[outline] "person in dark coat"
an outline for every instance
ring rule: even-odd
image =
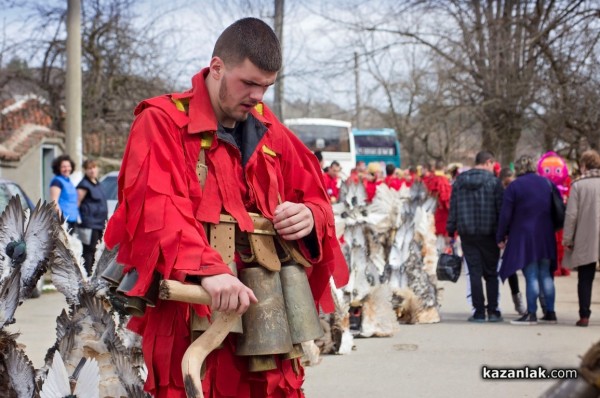
[[[486,280],[487,314],[489,322],[499,322],[503,320],[498,307],[498,277],[497,268],[499,257],[499,251],[495,238],[502,201],[503,189],[501,182],[493,175],[494,161],[494,155],[487,151],[482,151],[476,155],[474,168],[459,174],[452,187],[449,215],[446,227],[449,237],[453,237],[456,232],[459,234],[464,255],[469,272],[469,277],[472,295],[472,304],[475,309],[474,313],[468,320],[472,322],[486,322],[486,312],[485,299],[483,291],[482,278]]]
[[[78,227],[79,231],[78,235],[83,245],[83,250],[84,266],[88,274],[91,275],[94,263],[94,257],[97,244],[102,237],[103,232],[108,216],[107,198],[98,181],[98,168],[97,163],[93,160],[88,159],[83,164],[85,176],[77,186],[78,200],[81,223]]]
[[[556,323],[556,315],[554,309],[555,293],[554,282],[552,276],[552,267],[556,260],[556,245],[554,228],[551,215],[552,197],[552,182],[547,179],[536,174],[536,165],[532,157],[525,155],[517,160],[515,164],[516,179],[505,190],[496,239],[499,247],[504,250],[500,274],[503,281],[522,268],[526,283],[527,313],[518,319],[511,321],[512,324],[523,325],[537,324],[537,301],[540,294],[540,285],[546,300],[546,313],[541,320],[550,323]]]

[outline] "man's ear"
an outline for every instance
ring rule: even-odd
[[[220,80],[223,75],[225,67],[223,62],[221,58],[216,56],[211,59],[209,67],[209,73],[212,78],[216,80]]]

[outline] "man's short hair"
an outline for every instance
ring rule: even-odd
[[[435,163],[435,169],[438,170],[443,170],[445,166],[445,163],[441,160],[437,160]]]
[[[341,167],[339,162],[334,160],[334,161],[331,162],[330,167],[335,167],[333,166]]]
[[[511,168],[507,167],[503,168],[502,168],[499,174],[498,178],[501,180],[512,177],[516,174],[515,173]]]
[[[494,160],[495,157],[492,151],[481,151],[476,155],[475,160],[475,165],[482,165],[486,163],[491,160]]]
[[[314,152],[314,154],[319,162],[323,161],[323,156],[321,151],[318,150]]]
[[[212,56],[221,58],[226,65],[231,66],[237,66],[247,59],[260,69],[269,72],[277,72],[281,69],[282,63],[282,56],[280,42],[271,27],[261,20],[256,18],[244,18],[235,22],[224,30],[216,41]]]
[[[395,174],[394,173],[396,169],[395,165],[393,163],[390,163],[386,164],[386,174],[387,176],[391,176]]]

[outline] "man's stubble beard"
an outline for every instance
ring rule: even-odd
[[[219,90],[219,100],[221,104],[221,109],[225,115],[229,118],[234,120],[237,122],[242,122],[246,120],[248,116],[248,113],[245,113],[240,116],[233,115],[233,110],[229,108],[224,107],[225,102],[229,93],[227,85],[227,80],[225,74],[223,76]]]

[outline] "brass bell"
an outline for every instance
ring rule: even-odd
[[[291,340],[279,273],[270,271],[262,267],[245,268],[241,271],[240,280],[253,291],[258,300],[257,304],[251,304],[249,308],[242,316],[244,334],[240,335],[237,342],[236,354],[242,356],[266,356],[290,352],[293,348]]]
[[[124,276],[123,272],[124,266],[120,264],[115,261],[110,264],[104,271],[100,277],[110,283],[109,284],[117,286],[119,285]]]
[[[126,303],[124,307],[125,309],[130,315],[140,317],[144,315],[147,304],[141,297],[126,297]]]
[[[303,356],[304,355],[304,351],[301,344],[298,344],[294,343],[292,351],[282,355],[281,358],[285,360],[290,359],[299,358]]]
[[[277,368],[277,363],[276,363],[274,355],[258,355],[256,356],[250,356],[248,360],[248,368],[249,372],[258,372],[272,370]]]
[[[132,289],[136,283],[139,277],[137,270],[133,268],[123,277],[116,291],[120,294],[124,295]]]
[[[300,343],[317,339],[324,335],[323,329],[320,322],[306,273],[303,266],[292,263],[282,267],[280,272],[281,276],[281,281],[291,336],[293,344],[300,344]]]
[[[159,296],[159,290],[161,277],[160,273],[154,271],[153,275],[153,279],[145,295],[141,297],[146,303],[149,307],[155,307]]]
[[[126,299],[125,310],[130,314],[134,316],[142,316],[145,312],[147,301],[141,297],[133,296],[127,296],[126,293],[130,291],[134,286],[138,279],[139,275],[136,269],[133,269],[124,276],[116,290],[116,293],[120,295]]]

